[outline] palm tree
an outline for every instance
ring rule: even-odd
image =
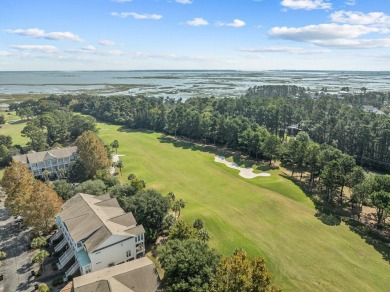
[[[42,172],[42,174],[44,178],[45,182],[49,179],[50,172],[46,169]]]
[[[110,145],[112,148],[116,150],[116,154],[117,154],[117,150],[119,147],[119,141],[118,140],[114,140]]]
[[[209,232],[205,229],[203,228],[198,231],[198,239],[204,242],[209,241],[211,237],[210,238]]]
[[[172,206],[172,205],[176,198],[175,199],[175,194],[173,192],[169,192],[167,195],[168,200],[171,206]]]
[[[37,237],[33,239],[31,243],[31,248],[33,248],[33,249],[42,247],[46,246],[47,243],[45,238],[43,237]]]
[[[44,268],[43,264],[45,260],[49,255],[49,253],[45,250],[39,250],[34,256],[32,259],[33,262],[35,263],[39,263],[39,264],[43,271],[44,269]]]
[[[61,179],[65,177],[65,169],[61,168],[60,170],[59,168],[57,175],[59,179]]]
[[[121,176],[122,178],[122,169],[124,166],[123,161],[122,160],[118,160],[116,163],[116,166],[119,168]]]
[[[0,260],[1,260],[7,257],[7,253],[3,251],[0,251]]]
[[[204,224],[202,220],[198,218],[198,219],[195,220],[193,224],[193,227],[198,230],[201,230],[203,228]]]
[[[184,200],[180,199],[173,204],[172,209],[175,213],[176,217],[179,218],[180,216],[181,208],[182,210],[185,206],[185,204]],[[178,212],[178,216],[177,214]]]
[[[38,291],[41,292],[49,292],[50,290],[50,289],[47,284],[43,283],[38,286]]]
[[[136,179],[136,175],[134,174],[129,174],[127,178],[129,179],[127,180],[132,180]]]

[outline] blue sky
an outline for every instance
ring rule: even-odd
[[[0,5],[0,70],[134,70],[163,69],[225,69],[248,70],[292,69],[301,70],[390,70],[390,0],[154,0],[1,0]]]

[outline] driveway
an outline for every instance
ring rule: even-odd
[[[21,291],[30,291],[34,290],[34,284],[36,283],[31,275],[31,271],[33,267],[31,263],[32,252],[27,250],[27,246],[29,242],[29,231],[13,221],[15,221],[14,217],[9,216],[7,209],[4,207],[4,203],[0,201],[0,250],[7,252],[7,257],[0,262],[0,274],[4,275],[4,279],[0,283],[0,292]],[[4,201],[4,197],[0,199]]]

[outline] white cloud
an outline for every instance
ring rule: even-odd
[[[216,23],[217,26],[225,26],[236,27],[236,28],[245,26],[246,24],[245,22],[239,19],[234,19],[231,23],[227,23],[219,22]]]
[[[8,56],[12,54],[6,51],[0,51],[0,57]]]
[[[89,45],[84,47],[80,50],[82,50],[88,52],[94,52],[96,51],[96,47],[92,46],[93,45]]]
[[[269,36],[276,38],[301,42],[306,42],[318,46],[342,48],[360,49],[381,48],[386,48],[390,47],[390,38],[379,38],[361,39],[358,37],[372,33],[378,33],[383,34],[389,32],[389,29],[380,27],[359,25],[339,24],[331,23],[333,24],[327,24],[311,25],[303,27],[293,28],[295,27],[274,27],[268,32]]]
[[[312,43],[319,46],[330,47],[344,48],[355,49],[362,49],[385,48],[390,48],[390,38],[383,38],[379,39],[343,39],[325,40],[321,40],[313,41]]]
[[[361,12],[345,11],[341,10],[335,12],[330,15],[331,20],[335,22],[352,24],[365,25],[377,25],[390,26],[390,16],[382,12],[375,12],[365,13]]]
[[[54,46],[48,45],[12,45],[11,48],[23,51],[32,51],[48,53],[54,53],[58,52],[58,48]]]
[[[321,9],[330,9],[332,8],[332,4],[323,0],[282,0],[280,4],[285,7],[292,9],[302,9],[306,10]]]
[[[103,46],[113,46],[117,45],[116,42],[109,40],[103,39],[99,41],[99,44]]]
[[[90,54],[94,55],[107,56],[117,56],[124,55],[125,53],[119,50],[115,50],[103,51],[99,50],[95,47],[91,45],[87,45],[89,46],[82,47],[81,49],[71,49],[65,50],[65,53],[72,54],[81,54],[85,55]]]
[[[123,18],[126,18],[130,16],[134,18],[135,19],[149,19],[158,20],[162,18],[162,15],[154,14],[141,14],[134,12],[123,12],[119,13],[115,12],[113,12],[112,11],[111,16],[115,16]]]
[[[356,0],[349,0],[344,3],[347,5],[352,6],[356,5]]]
[[[195,18],[192,20],[186,21],[186,24],[192,26],[204,26],[209,25],[208,21],[202,18]]]
[[[312,42],[318,40],[344,39],[343,38],[349,39],[354,38],[371,33],[376,32],[382,33],[387,31],[380,28],[374,27],[369,27],[361,25],[351,25],[345,24],[341,25],[331,23],[333,24],[329,24],[309,25],[309,26],[294,28],[296,27],[275,27],[271,29],[268,33],[270,36],[275,38],[292,40],[302,42]]]
[[[298,47],[290,47],[276,46],[272,46],[274,47],[253,48],[239,48],[240,51],[246,52],[259,53],[259,52],[264,53],[280,53],[299,54],[323,54],[331,52],[331,50],[310,50]]]
[[[6,32],[11,34],[15,34],[32,37],[35,38],[40,38],[52,40],[65,40],[79,42],[85,41],[78,36],[70,32],[50,32],[46,33],[44,30],[37,28],[30,28],[28,29],[7,29]]]
[[[178,3],[185,4],[191,4],[192,2],[192,0],[174,0]]]

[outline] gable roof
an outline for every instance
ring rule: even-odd
[[[34,163],[38,163],[48,159],[57,158],[57,159],[69,157],[73,154],[77,152],[77,146],[73,146],[71,147],[61,148],[57,148],[46,151],[27,153],[29,154],[19,155],[13,156],[12,159],[17,162],[19,161],[27,164]]]
[[[136,221],[131,213],[125,213],[118,203],[116,199],[108,196],[95,196],[81,193],[80,192],[62,205],[62,212],[58,215],[66,226],[70,235],[75,243],[84,240],[84,244],[89,254],[95,250],[112,235],[118,235],[131,238],[144,231],[142,225],[138,226]],[[142,231],[135,234],[134,231]],[[130,230],[133,232],[128,232]]]
[[[142,257],[142,258],[97,271],[73,279],[73,288],[75,292],[88,292],[92,291],[111,292],[136,292],[140,291],[145,292],[159,291],[159,279],[156,268],[152,261],[146,257]]]
[[[110,219],[110,221],[114,222],[115,223],[123,225],[126,224],[130,224],[127,226],[131,227],[135,227],[137,223],[132,213],[127,213]]]

